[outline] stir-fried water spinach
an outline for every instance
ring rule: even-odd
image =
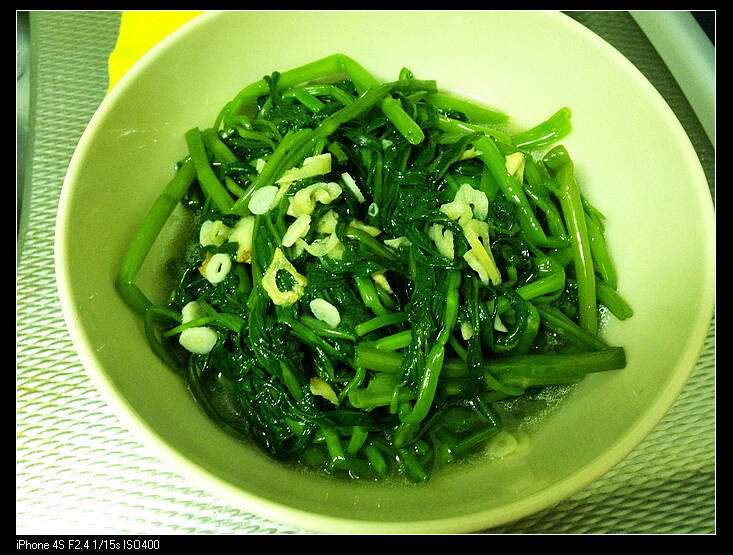
[[[382,83],[348,56],[337,54],[282,73],[275,72],[245,88],[225,106],[210,129],[193,128],[184,135],[188,153],[132,240],[115,283],[124,300],[141,315],[151,347],[170,368],[184,378],[196,400],[225,430],[257,445],[277,459],[352,478],[377,479],[398,475],[425,482],[435,470],[482,450],[506,433],[496,403],[551,385],[577,383],[589,373],[624,368],[624,348],[606,344],[599,335],[599,313],[604,310],[623,320],[633,313],[618,292],[618,278],[604,238],[604,217],[580,191],[569,152],[558,142],[570,132],[570,111],[564,107],[532,129],[512,134],[505,132],[508,115],[449,94],[404,68],[394,81]],[[156,238],[177,205],[194,215],[195,234],[168,303],[155,306],[133,281]]]

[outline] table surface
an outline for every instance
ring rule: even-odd
[[[32,89],[29,125],[32,142],[25,169],[17,248],[16,341],[16,534],[294,534],[310,532],[260,518],[190,486],[181,476],[171,472],[126,430],[92,384],[75,351],[63,319],[55,285],[53,253],[54,225],[60,190],[70,160],[80,136],[107,91],[107,59],[116,42],[120,19],[119,12],[34,12],[30,13]],[[712,534],[716,532],[715,475],[715,325],[713,317],[702,354],[680,397],[652,433],[617,466],[580,492],[552,508],[485,533],[534,534]],[[705,170],[714,203],[715,151],[676,82],[642,31],[626,11],[568,13],[614,46],[636,66],[662,94],[686,130]],[[53,132],[33,134],[36,122],[51,115]]]

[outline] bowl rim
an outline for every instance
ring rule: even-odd
[[[64,247],[70,239],[67,233],[66,216],[75,180],[81,171],[86,153],[93,141],[96,125],[115,104],[117,98],[133,85],[137,74],[154,62],[159,53],[171,47],[199,25],[226,12],[207,11],[188,21],[149,50],[120,79],[100,103],[82,134],[69,163],[59,198],[54,241],[54,252],[56,284],[64,320],[81,363],[97,389],[126,428],[158,459],[167,463],[170,468],[202,489],[246,511],[283,524],[329,533],[367,532],[372,533],[470,532],[506,524],[548,508],[570,497],[606,473],[628,456],[658,424],[677,399],[688,380],[702,351],[714,310],[714,266],[715,255],[714,210],[712,202],[701,225],[705,238],[711,238],[706,258],[711,287],[700,300],[701,307],[683,358],[678,365],[679,370],[664,394],[657,397],[648,417],[637,422],[616,444],[611,446],[601,455],[571,475],[532,495],[502,507],[459,516],[438,519],[390,522],[340,518],[312,513],[270,501],[237,488],[181,454],[159,438],[147,424],[136,416],[134,409],[119,393],[101,368],[101,363],[86,337],[83,329],[76,325],[81,318],[71,300],[67,253]],[[631,62],[603,38],[565,14],[555,11],[541,11],[548,17],[602,47],[605,53],[644,89],[645,93],[657,103],[699,176],[695,188],[698,195],[709,194],[707,182],[698,157],[677,117],[659,92]]]

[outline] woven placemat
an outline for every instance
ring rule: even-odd
[[[32,147],[18,238],[16,356],[16,534],[294,534],[307,532],[254,516],[195,488],[167,468],[124,429],[90,381],[77,356],[63,320],[54,279],[53,243],[56,209],[65,172],[79,138],[108,89],[107,61],[116,41],[121,15],[116,12],[60,12],[31,13],[32,61],[35,93],[31,117]],[[715,328],[713,319],[702,355],[682,394],[659,425],[625,460],[584,490],[551,509],[486,532],[520,534],[715,533]],[[578,12],[569,14],[612,44],[644,73],[665,98],[690,136],[714,192],[714,150],[671,74],[627,12]]]

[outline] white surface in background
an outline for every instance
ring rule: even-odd
[[[647,36],[673,75],[699,119],[714,148],[715,146],[715,47],[689,11],[631,11],[631,15]]]

